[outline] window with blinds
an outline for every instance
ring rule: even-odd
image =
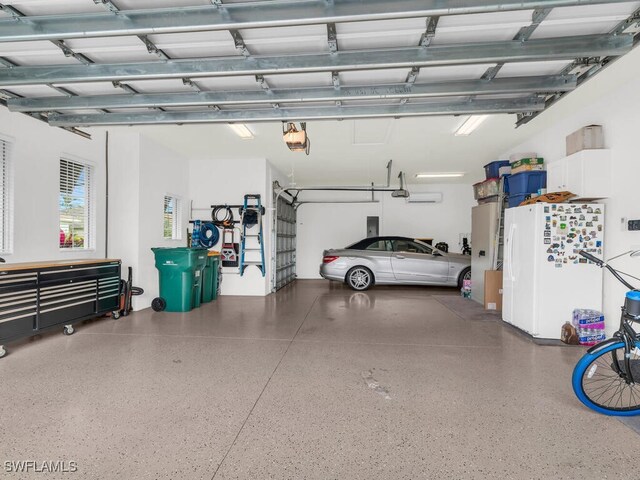
[[[13,218],[12,197],[11,154],[11,150],[12,144],[9,142],[0,138],[0,232],[0,253],[10,253],[12,250],[12,223]]]
[[[92,180],[92,166],[65,159],[60,159],[60,166],[59,220],[60,228],[60,237],[59,244],[61,249],[87,249],[92,248],[92,234],[93,220],[91,200]]]
[[[180,240],[182,239],[181,224],[181,216],[180,199],[177,197],[169,195],[164,195],[164,239]]]

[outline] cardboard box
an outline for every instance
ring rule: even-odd
[[[503,271],[486,270],[484,278],[484,308],[488,310],[495,310],[502,311],[503,280]]]
[[[540,164],[536,165],[523,165],[519,167],[512,169],[511,174],[516,174],[525,171],[544,171],[545,169],[543,164]]]
[[[533,158],[537,157],[537,153],[533,152],[524,152],[522,153],[515,153],[511,155],[509,159],[511,164],[525,158]]]
[[[603,128],[599,125],[590,125],[582,128],[566,137],[566,155],[568,156],[583,150],[592,149],[604,149],[604,143]]]
[[[513,170],[518,169],[522,167],[529,167],[544,166],[544,159],[540,157],[534,157],[530,158],[523,158],[511,163],[510,164],[512,170],[512,174],[515,173]]]

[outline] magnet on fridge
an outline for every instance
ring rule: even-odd
[[[593,222],[586,222],[586,227],[593,227]]]
[[[544,238],[544,244],[551,244],[551,239],[549,238]],[[553,250],[549,249],[548,248],[547,253],[551,253],[552,251]]]
[[[599,217],[596,215],[592,217],[592,221],[596,222],[599,221]]]
[[[550,210],[548,206],[545,206],[544,209],[544,213],[549,213]]]
[[[568,259],[566,258],[564,258],[563,261],[564,264],[567,264],[568,263]]]
[[[598,225],[597,229],[599,231],[597,232],[602,232],[603,227],[602,225]]]
[[[561,216],[559,217],[560,221],[566,221],[567,219],[567,217],[565,216]]]
[[[557,268],[562,268],[563,266],[563,264],[561,263],[556,263],[555,266]]]
[[[602,213],[600,208],[596,208],[594,213],[596,214],[600,214]]]
[[[549,230],[545,230],[544,233],[544,237],[551,237],[551,231]]]
[[[601,247],[602,245],[602,241],[598,240],[596,242],[596,247]]]
[[[557,220],[554,219],[552,222],[552,226],[555,227],[557,226]]]
[[[570,238],[565,241],[569,244],[572,244],[573,242],[574,241]]]
[[[557,210],[559,212],[564,212],[564,207],[561,205],[560,205]]]
[[[578,260],[580,264],[586,264],[588,262],[586,258],[579,258]]]
[[[572,216],[569,217],[570,220],[577,220],[577,217],[572,215]]]
[[[545,224],[545,230],[550,230],[551,228],[551,227],[550,223],[546,223],[548,224]]]
[[[555,211],[557,210],[557,205],[553,204],[552,206],[552,210]]]
[[[553,262],[555,261],[555,257],[553,255],[549,255],[548,258],[548,262]]]
[[[584,221],[586,220],[586,216],[584,215],[580,215],[579,218],[580,221]]]
[[[595,213],[594,212],[592,207],[588,207],[586,213],[593,214],[591,213]]]

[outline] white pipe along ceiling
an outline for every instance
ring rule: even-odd
[[[0,101],[9,108],[80,134],[79,126],[259,122],[507,113],[518,114],[518,125],[526,122],[634,47],[639,39],[640,1],[566,0],[503,2],[468,0],[449,2],[437,0],[276,0],[243,2],[216,0],[179,0],[163,2],[160,9],[147,0],[0,0]]]

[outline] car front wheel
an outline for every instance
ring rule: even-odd
[[[363,291],[369,289],[373,285],[374,281],[373,273],[369,269],[365,267],[357,266],[349,270],[346,276],[346,281],[349,286],[353,289],[359,291]]]

